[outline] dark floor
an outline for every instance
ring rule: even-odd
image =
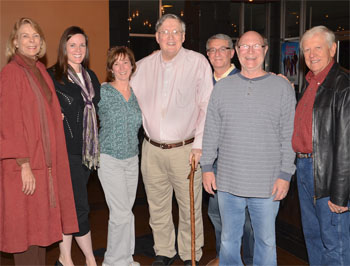
[[[103,250],[106,246],[107,237],[108,209],[104,199],[104,195],[97,176],[92,176],[88,186],[91,211],[91,217],[92,239],[98,265],[101,265],[103,260]],[[138,188],[137,197],[134,208],[136,232],[136,243],[134,260],[139,262],[142,265],[151,265],[153,258],[151,257],[153,252],[152,245],[151,229],[148,224],[149,216],[147,202],[141,178]],[[203,256],[200,261],[200,265],[206,265],[209,261],[215,257],[215,238],[214,231],[207,214],[207,205],[204,200],[203,207],[203,216],[205,239],[205,244],[203,250]],[[307,265],[307,263],[281,248],[277,248],[278,265]],[[58,244],[54,244],[47,249],[47,265],[54,265],[59,253],[58,248]],[[85,265],[84,257],[74,242],[72,249],[73,259],[76,265]],[[13,259],[11,254],[0,253],[0,265],[13,265]],[[176,220],[178,209],[174,202],[173,213]],[[178,258],[173,265],[183,265],[183,262]],[[175,219],[175,225],[177,222]]]

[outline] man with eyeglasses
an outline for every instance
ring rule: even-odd
[[[265,72],[263,66],[268,47],[263,37],[258,32],[250,31],[245,33],[238,39],[235,47],[241,66],[241,72],[226,78],[216,84],[210,99],[208,107],[203,139],[203,154],[201,160],[204,190],[210,192],[217,187],[218,198],[222,225],[220,256],[220,265],[243,265],[240,253],[241,241],[245,219],[245,209],[248,207],[254,233],[255,244],[253,261],[253,265],[277,265],[275,233],[275,221],[278,211],[280,201],[287,195],[290,179],[295,170],[294,160],[295,154],[291,146],[291,141],[296,100],[293,88],[284,78]],[[213,163],[217,157],[218,171],[216,180],[213,171]]]
[[[228,76],[238,73],[239,71],[231,61],[234,55],[233,43],[230,36],[223,34],[217,34],[210,37],[207,41],[206,45],[207,55],[213,68],[213,81],[214,85],[220,80]],[[215,191],[211,191],[209,196],[208,215],[215,229],[217,257],[208,263],[207,266],[214,266],[219,265],[219,257],[221,241],[221,235],[222,227],[217,194]],[[253,265],[254,238],[249,215],[247,208],[246,211],[246,219],[244,227],[244,231],[242,240],[243,254],[243,260],[246,265]],[[216,160],[213,166],[214,174],[217,175],[217,162]],[[216,190],[216,186],[214,186],[214,190]]]
[[[223,34],[217,34],[210,37],[207,41],[206,45],[207,55],[212,66],[214,70],[213,76],[213,80],[214,84],[221,79],[234,74],[238,73],[239,71],[231,61],[234,55],[233,43],[231,38],[227,35]]]
[[[156,40],[160,47],[160,51],[152,54],[139,61],[131,84],[139,103],[143,116],[143,124],[145,131],[145,139],[143,143],[141,169],[149,206],[150,218],[150,224],[153,233],[156,258],[152,265],[170,265],[174,260],[176,255],[175,242],[175,232],[172,214],[172,198],[174,190],[179,209],[179,221],[177,238],[178,252],[185,265],[191,265],[191,235],[190,212],[189,182],[187,178],[191,168],[190,163],[194,157],[196,168],[202,153],[202,138],[207,106],[213,86],[210,66],[206,58],[200,54],[182,47],[185,37],[185,24],[178,16],[171,14],[166,14],[159,19],[156,25]],[[201,172],[198,167],[194,179],[194,190],[196,246],[195,251],[197,264],[202,255],[202,247],[204,243],[201,206],[202,200],[202,183]]]

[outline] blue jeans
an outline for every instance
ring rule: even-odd
[[[329,197],[322,198],[316,200],[316,204],[314,204],[314,178],[313,173],[312,158],[297,159],[297,180],[303,231],[310,265],[350,265],[350,252],[349,229],[350,223],[349,212],[339,214],[331,212],[328,205]]]
[[[213,195],[209,195],[208,211],[208,215],[214,227],[216,240],[216,247],[217,257],[220,251],[221,235],[222,226],[221,223],[221,219],[219,209],[217,192]]]
[[[243,265],[240,254],[241,241],[243,233],[243,228],[245,221],[245,213],[246,207],[248,207],[255,239],[254,250],[253,265],[267,265],[272,266],[277,265],[275,233],[275,222],[279,207],[279,201],[273,201],[274,196],[270,198],[248,198],[235,196],[226,192],[218,191],[218,198],[222,224],[221,244],[219,257],[220,259],[220,265]]]
[[[246,207],[246,215],[243,234],[242,240],[243,258],[245,265],[253,265],[254,243],[254,236],[252,227],[249,213]],[[221,237],[222,227],[220,214],[217,193],[213,194],[215,195],[210,195],[209,198],[208,211],[208,215],[214,227],[216,239],[216,248],[217,256],[218,258],[220,253]],[[215,160],[213,166],[215,177],[217,174],[217,160]]]
[[[253,265],[254,245],[254,234],[249,213],[248,208],[246,208],[245,213],[245,221],[243,234],[242,241],[243,261],[246,266],[248,266]]]
[[[243,236],[242,240],[243,258],[245,265],[253,265],[254,243],[254,236],[252,227],[249,213],[246,207],[245,216],[246,214],[245,220]],[[217,256],[219,256],[220,251],[221,239],[221,235],[222,227],[220,214],[218,201],[218,197],[217,193],[213,195],[210,195],[209,200],[208,211],[208,215],[214,227],[216,239],[216,248]]]

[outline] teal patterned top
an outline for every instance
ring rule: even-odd
[[[139,153],[138,145],[139,143],[138,136],[138,132],[142,122],[141,111],[134,93],[131,88],[131,95],[128,101],[126,101],[122,94],[109,83],[104,83],[101,87],[101,99],[98,105],[99,109],[98,113],[100,121],[100,130],[99,135],[100,149],[101,153],[107,154],[113,157],[121,160],[133,157]]]

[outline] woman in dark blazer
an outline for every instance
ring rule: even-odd
[[[88,43],[88,39],[82,28],[73,26],[66,29],[61,38],[59,46],[58,58],[56,64],[48,70],[54,82],[56,93],[60,101],[67,147],[74,195],[79,227],[79,232],[72,235],[64,235],[63,240],[60,244],[60,256],[55,265],[73,265],[71,254],[72,237],[74,236],[77,243],[85,255],[87,266],[96,265],[92,247],[89,220],[88,221],[89,209],[87,191],[87,184],[91,171],[99,165],[99,158],[98,131],[96,113],[97,104],[100,98],[100,84],[94,72],[87,68],[89,56]]]

